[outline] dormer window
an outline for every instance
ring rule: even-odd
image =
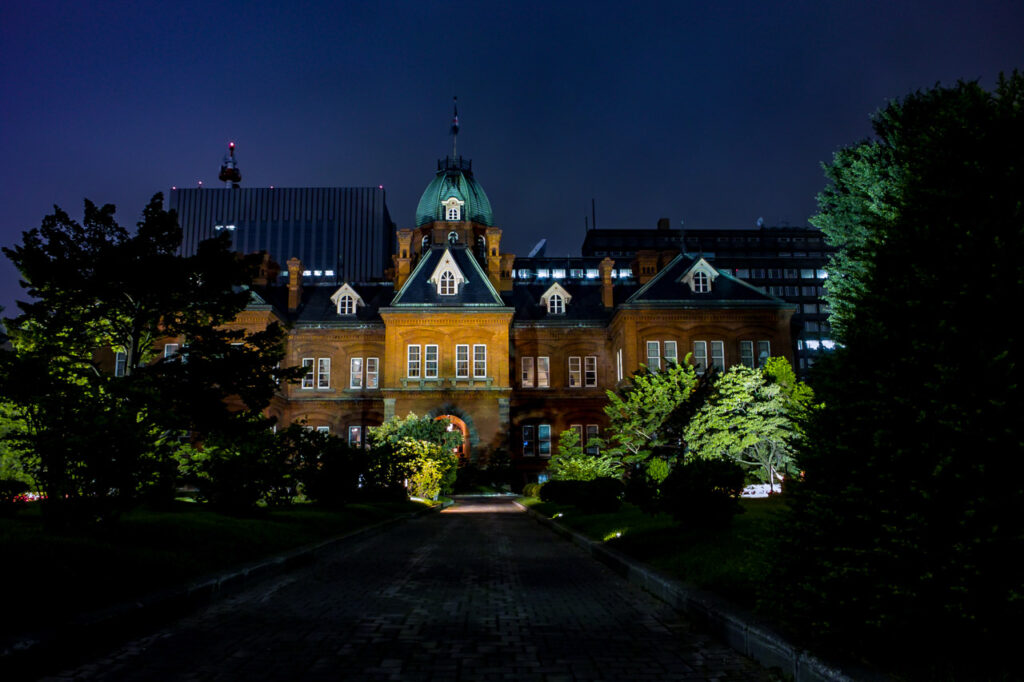
[[[365,303],[356,291],[346,282],[331,296],[330,300],[335,304],[338,315],[350,317],[355,315],[358,306],[364,306]]]
[[[566,307],[572,297],[557,281],[541,296],[540,303],[545,306],[548,314],[555,315],[561,315],[565,313]]]
[[[452,196],[443,202],[442,205],[444,210],[445,220],[456,222],[462,220],[462,207],[465,202],[460,200],[456,197]]]
[[[558,294],[553,294],[548,298],[547,309],[549,314],[564,314],[565,308],[564,298]]]
[[[439,278],[438,291],[439,295],[446,296],[456,295],[457,287],[454,274],[450,271],[444,271]]]
[[[710,278],[705,272],[696,272],[693,278],[693,291],[696,293],[706,293],[710,292]]]

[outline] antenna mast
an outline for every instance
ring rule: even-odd
[[[453,161],[457,156],[457,137],[459,130],[459,124],[457,108],[457,96],[453,96],[453,117],[451,127],[451,133],[453,137],[453,156],[452,154]]]

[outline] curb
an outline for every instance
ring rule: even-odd
[[[763,620],[712,593],[690,586],[659,573],[652,568],[558,523],[514,500],[517,506],[557,534],[584,549],[589,555],[607,566],[630,583],[644,590],[690,618],[730,647],[770,669],[777,669],[796,682],[853,682],[859,680],[890,680],[886,676],[854,666],[841,666],[828,662],[792,644],[782,635]]]
[[[13,636],[0,641],[0,671],[6,675],[16,673],[35,675],[84,655],[110,641],[139,635],[144,629],[156,627],[240,592],[263,580],[284,574],[311,563],[321,554],[347,542],[378,533],[395,524],[416,517],[440,511],[453,503],[444,502],[437,506],[378,522],[320,542],[290,550],[226,571],[200,578],[191,583],[161,590],[99,610],[78,615],[66,623],[45,630]]]

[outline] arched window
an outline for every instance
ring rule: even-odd
[[[454,244],[458,243],[459,239],[458,233],[454,230],[448,233],[448,239],[449,243]]]
[[[346,295],[339,298],[338,309],[339,315],[355,315],[355,302],[352,296]]]
[[[708,293],[710,290],[710,280],[708,275],[703,272],[698,272],[694,274],[693,281],[693,289],[695,293]]]
[[[421,242],[421,251],[425,252],[429,248],[430,240],[429,236],[423,236]]]
[[[547,309],[549,314],[562,314],[565,312],[564,301],[563,297],[559,294],[556,293],[551,295],[548,299]]]
[[[460,221],[460,209],[458,205],[449,205],[447,208],[447,221]]]
[[[454,274],[449,271],[445,271],[440,275],[438,289],[439,295],[455,295],[457,290],[456,282]]]

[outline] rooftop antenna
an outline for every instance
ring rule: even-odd
[[[596,199],[592,198],[592,219],[591,224],[592,222],[593,229],[597,230],[596,223],[596,205],[595,200]]]
[[[459,124],[457,108],[457,96],[453,96],[453,108],[454,112],[450,131],[453,138],[453,153],[452,157],[453,159],[457,158],[457,137],[459,130]]]
[[[756,222],[757,227],[759,228],[763,228],[765,223],[765,222],[763,217],[759,217]]]
[[[235,144],[233,141],[228,144],[228,153],[223,160],[218,178],[225,183],[225,187],[230,188],[239,188],[241,178],[241,174],[234,156]]]

